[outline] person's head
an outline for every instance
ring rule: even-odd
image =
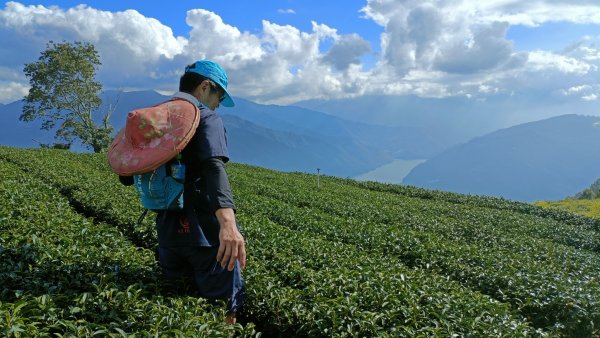
[[[233,107],[234,103],[227,90],[228,79],[225,70],[216,63],[212,61],[202,60],[187,66],[183,75],[180,79],[180,83],[179,90],[194,95],[201,102],[209,108],[214,109],[221,104],[227,107]]]

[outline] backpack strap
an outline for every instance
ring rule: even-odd
[[[137,221],[137,226],[139,227],[141,224],[148,211],[148,209],[144,209],[144,210],[140,216],[139,217]]]
[[[188,93],[182,92],[178,92],[173,95],[170,100],[184,100],[192,103],[194,106],[202,108],[202,103],[194,96]]]

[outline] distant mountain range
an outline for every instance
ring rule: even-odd
[[[597,101],[581,101],[576,103],[562,95],[549,95],[532,89],[526,92],[493,95],[482,98],[459,96],[440,98],[429,98],[410,95],[401,96],[383,95],[367,95],[349,99],[313,100],[296,103],[300,107],[315,110],[349,120],[379,125],[413,127],[424,131],[431,137],[447,147],[468,141],[473,138],[504,128],[576,112],[581,115],[599,115]],[[544,101],[543,105],[539,104],[540,100]]]
[[[600,147],[600,117],[566,115],[514,126],[513,114],[502,114],[497,111],[476,111],[483,106],[457,98],[455,104],[448,107],[442,106],[445,101],[412,97],[392,98],[371,96],[352,100],[310,101],[299,103],[304,107],[294,106],[262,105],[236,97],[236,107],[219,109],[228,132],[229,148],[232,161],[256,165],[284,171],[316,172],[318,168],[322,174],[344,177],[379,177],[385,168],[386,181],[407,184],[428,188],[474,194],[499,196],[524,201],[561,199],[583,190],[600,177],[600,156],[593,156]],[[17,147],[38,147],[40,143],[53,143],[53,132],[40,130],[41,122],[25,123],[18,120],[22,107],[22,101],[0,105],[0,144]],[[102,94],[104,102],[103,110],[114,107],[111,122],[117,131],[124,126],[128,111],[160,102],[170,97],[153,91],[128,92],[107,91]],[[88,151],[78,143],[71,148],[76,151]],[[507,109],[518,104],[518,100],[510,104],[504,103],[500,106]],[[399,178],[390,177],[392,170],[399,170]]]
[[[315,172],[318,167],[325,174],[344,177],[352,177],[369,171],[397,159],[423,159],[428,158],[443,150],[443,145],[418,128],[406,127],[384,127],[349,121],[316,111],[290,106],[261,105],[236,97],[236,106],[232,108],[219,108],[219,112],[223,117],[228,133],[230,152],[233,161],[268,167],[277,170]],[[41,122],[26,123],[17,121],[22,109],[22,102],[18,101],[0,107],[0,144],[18,147],[37,147],[41,143],[53,143],[53,132],[40,130]],[[169,98],[154,91],[131,92],[107,91],[102,94],[104,102],[102,109],[115,108],[110,121],[117,131],[124,126],[127,112],[136,108],[151,105]],[[72,150],[86,151],[81,145],[75,143]]]
[[[589,186],[600,177],[600,156],[595,155],[600,147],[600,117],[565,115],[540,121],[528,123],[497,131],[474,139],[464,144],[453,147],[417,166],[405,178],[402,183],[428,188],[472,194],[501,196],[506,198],[524,201],[547,200],[558,200],[573,195]]]

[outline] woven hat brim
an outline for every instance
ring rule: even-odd
[[[200,118],[200,113],[198,107],[188,101],[181,99],[173,99],[162,104],[174,104],[179,106],[179,113],[184,114],[194,114],[192,122],[181,125],[174,125],[171,132],[166,132],[161,138],[156,140],[156,146],[149,145],[141,147],[132,144],[126,134],[126,127],[121,129],[113,141],[110,147],[107,155],[109,164],[113,172],[119,175],[124,176],[140,175],[154,170],[171,160],[184,149],[192,138],[199,124]]]

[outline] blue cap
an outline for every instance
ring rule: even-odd
[[[224,94],[225,98],[220,104],[227,107],[233,107],[235,104],[231,97],[227,91],[228,80],[227,75],[225,71],[221,66],[216,63],[212,61],[206,60],[200,60],[191,65],[185,68],[185,72],[193,72],[203,76],[213,81],[217,84],[224,90]]]

